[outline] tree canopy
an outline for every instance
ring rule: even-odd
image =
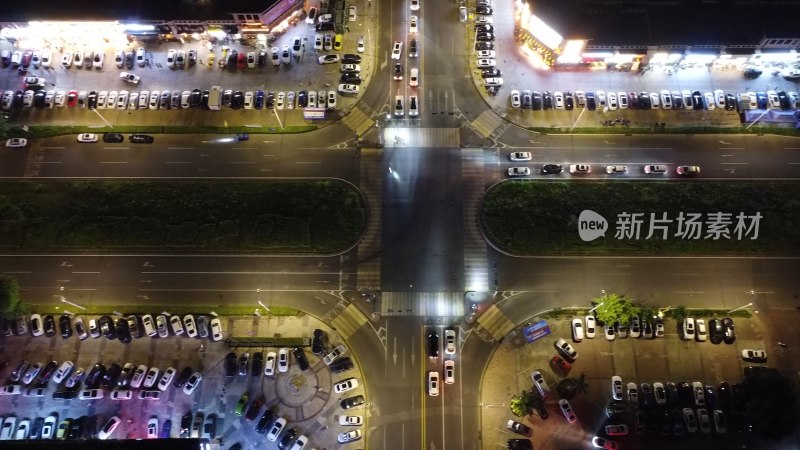
[[[796,423],[798,412],[798,392],[792,380],[774,369],[760,368],[747,374],[743,382],[749,397],[749,402],[746,414],[760,437],[777,441],[793,433]]]
[[[13,316],[19,309],[21,305],[21,300],[19,290],[19,285],[17,280],[7,275],[0,275],[0,315],[7,317]]]
[[[593,300],[598,305],[595,310],[596,317],[599,321],[607,323],[613,323],[617,321],[623,325],[627,325],[632,317],[640,313],[641,308],[635,305],[629,300],[623,296],[613,293],[607,293]]]

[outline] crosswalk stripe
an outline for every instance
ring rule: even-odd
[[[387,147],[406,147],[429,148],[456,148],[460,147],[460,132],[458,128],[438,128],[398,127],[390,127],[385,129],[383,139]]]
[[[495,305],[491,305],[487,309],[477,320],[480,325],[494,337],[494,339],[498,340],[507,335],[514,327],[513,322],[507,318],[505,314]]]
[[[367,131],[374,125],[374,121],[358,107],[353,107],[347,115],[342,120],[343,123],[357,134],[360,135]]]
[[[474,129],[485,138],[490,136],[493,132],[502,122],[502,118],[488,108],[482,112],[471,124]]]
[[[362,326],[367,322],[367,318],[354,304],[350,304],[339,314],[333,318],[332,322],[339,335],[346,340],[351,336]]]
[[[489,270],[486,244],[478,228],[477,212],[479,203],[484,191],[483,179],[484,153],[483,149],[463,149],[462,154],[462,184],[464,203],[464,240],[463,249],[464,253],[465,291],[471,291],[484,292],[489,291]]]
[[[455,317],[464,315],[464,301],[462,292],[381,292],[381,314],[385,316],[415,316],[438,317]]]

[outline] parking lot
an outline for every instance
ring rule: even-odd
[[[744,367],[756,365],[742,360],[741,349],[765,349],[764,323],[758,316],[750,319],[736,319],[736,341],[732,344],[689,341],[680,339],[678,325],[672,320],[665,321],[665,337],[651,339],[617,338],[613,341],[604,340],[601,327],[596,337],[576,343],[571,340],[570,318],[547,320],[552,333],[531,344],[524,344],[508,338],[496,351],[483,378],[482,418],[484,448],[493,448],[519,436],[505,429],[506,421],[514,419],[534,428],[532,442],[535,449],[590,449],[593,436],[610,437],[624,448],[629,445],[656,449],[665,448],[706,448],[711,443],[719,448],[733,448],[750,441],[752,434],[733,430],[738,424],[729,420],[726,432],[717,432],[711,414],[715,408],[711,402],[706,406],[711,422],[709,432],[687,432],[685,423],[680,435],[670,415],[669,430],[663,431],[661,415],[675,408],[658,404],[651,407],[639,406],[628,399],[628,383],[636,383],[641,402],[643,383],[649,385],[651,405],[654,400],[653,386],[696,382],[713,387],[716,393],[722,381],[732,386],[742,380]],[[543,420],[537,412],[531,417],[517,418],[511,414],[509,407],[512,396],[533,388],[531,372],[535,370],[540,371],[551,392],[544,402],[549,418]],[[585,374],[586,389],[569,401],[578,420],[568,424],[559,408],[557,388],[559,381],[565,378],[579,378]],[[554,340],[562,336],[579,354],[568,372],[562,372],[550,363],[554,355],[560,355],[553,347]],[[619,376],[625,388],[620,413],[610,419],[605,407],[613,402],[611,376]],[[604,426],[626,424],[629,430],[626,436],[607,436]],[[787,361],[774,351],[769,367],[779,367]],[[636,432],[636,410],[643,411],[643,429]],[[695,415],[701,407],[691,405]],[[513,378],[506,374],[513,370]]]
[[[295,356],[290,356],[285,371],[276,362],[270,375],[266,375],[270,351],[278,353],[279,348],[259,347],[230,348],[227,342],[173,335],[167,338],[136,337],[128,344],[103,337],[80,339],[75,335],[64,340],[59,333],[53,337],[24,335],[0,338],[0,351],[8,364],[2,371],[2,386],[21,384],[10,382],[11,373],[21,359],[45,364],[53,359],[59,365],[68,360],[88,372],[98,362],[110,368],[111,364],[156,367],[163,373],[167,367],[175,368],[176,375],[165,385],[145,388],[146,381],[138,388],[118,385],[116,381],[97,399],[53,399],[53,392],[66,390],[61,383],[47,382],[42,397],[26,397],[26,385],[18,395],[0,395],[0,417],[14,417],[19,421],[56,416],[59,424],[68,418],[83,425],[74,436],[95,437],[109,418],[119,417],[121,421],[108,439],[154,437],[148,434],[148,426],[154,418],[158,420],[158,435],[176,438],[185,436],[215,438],[224,444],[239,442],[246,448],[274,448],[267,437],[280,416],[287,422],[276,438],[283,439],[294,429],[298,432],[289,443],[304,435],[310,440],[309,448],[330,446],[344,433],[362,429],[351,425],[339,425],[344,412],[339,405],[340,400],[365,394],[361,387],[339,393],[334,392],[334,383],[351,378],[359,379],[359,370],[349,363],[341,369],[333,363],[335,374],[309,346],[302,350],[310,366],[305,370],[301,369]],[[234,336],[253,338],[276,336],[302,338],[311,344],[315,328],[327,329],[327,352],[342,343],[335,333],[314,318],[304,317],[224,317],[221,321],[225,339]],[[203,375],[202,379],[191,394],[172,385],[186,367]],[[225,360],[230,351],[235,353],[235,375],[227,377]],[[361,423],[367,420],[365,406],[357,405],[347,413],[361,418]],[[141,399],[139,392],[160,392],[155,399]],[[127,390],[133,394],[116,400],[111,397]],[[250,354],[243,367],[239,364],[244,353]],[[238,412],[237,407],[244,394],[248,396]],[[257,352],[264,357],[260,363],[254,362]],[[346,351],[339,359],[355,358]],[[79,384],[73,391],[80,392],[84,387]],[[188,386],[196,382],[189,379]],[[261,434],[255,430],[260,425]]]

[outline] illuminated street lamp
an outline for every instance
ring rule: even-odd
[[[590,308],[589,313],[591,313],[595,311],[598,308],[604,304],[604,302],[602,302],[600,303],[591,309]]]
[[[730,314],[736,311],[747,308],[753,306],[753,303],[751,302],[747,304],[734,309],[729,311],[728,314]]]

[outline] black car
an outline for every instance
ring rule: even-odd
[[[574,98],[572,93],[568,91],[569,92],[565,92],[564,96],[565,108],[567,110],[573,110],[574,108]]]
[[[345,410],[353,408],[365,404],[365,399],[362,394],[355,396],[343,399],[340,403],[341,408],[345,409]]]
[[[340,82],[344,83],[360,85],[362,81],[362,79],[358,73],[343,73],[340,77]]]
[[[541,169],[541,174],[545,175],[552,174],[560,174],[563,170],[563,166],[560,164],[544,164]]]
[[[244,105],[244,96],[242,92],[240,91],[236,91],[233,95],[231,101],[231,108],[236,109],[241,109]]]
[[[730,111],[732,111],[736,109],[737,104],[736,97],[732,94],[726,94],[725,97],[725,110]]]
[[[438,335],[435,330],[431,328],[427,333],[427,344],[428,356],[431,358],[438,358],[439,354],[439,339]]]
[[[732,388],[734,404],[737,410],[741,412],[746,412],[749,401],[749,396],[747,391],[742,383],[735,383]]]
[[[191,412],[187,412],[186,414],[182,416],[180,427],[180,437],[184,438],[188,437],[192,421],[192,416]]]
[[[486,33],[480,32],[476,34],[476,40],[479,41],[493,41],[494,39],[494,34],[490,33]]]
[[[233,377],[236,375],[237,365],[237,356],[235,352],[231,352],[226,355],[225,364],[225,377]]]
[[[747,67],[743,72],[744,76],[747,78],[756,78],[761,75],[763,71],[757,68],[753,67]]]
[[[724,331],[724,342],[727,344],[733,344],[736,339],[734,325],[732,318],[727,317],[722,319],[722,323]]]
[[[542,95],[541,93],[537,91],[533,91],[532,96],[532,103],[531,108],[534,110],[541,110],[543,107],[543,102]]]
[[[116,328],[113,321],[110,316],[105,315],[101,316],[98,322],[101,332],[107,339],[112,340],[117,339]]]
[[[705,109],[704,98],[700,91],[695,91],[692,93],[692,97],[693,109],[696,110],[703,110]]]
[[[333,22],[320,22],[322,23],[317,23],[315,26],[315,30],[318,31],[332,31],[336,28]]]
[[[639,399],[640,403],[643,407],[647,407],[655,404],[652,388],[651,384],[645,383],[640,383],[640,397]]]
[[[260,67],[265,67],[267,59],[266,51],[262,50],[258,53],[257,60],[257,65]]]
[[[51,337],[55,336],[57,332],[54,317],[51,315],[45,315],[43,319],[44,325],[44,332],[47,337]]]
[[[418,55],[418,50],[417,43],[416,39],[411,39],[409,44],[408,55],[410,57],[417,57]]]
[[[482,72],[482,77],[484,78],[499,77],[503,76],[501,70],[494,68],[490,68],[492,69],[483,69]]]
[[[329,366],[331,372],[335,374],[344,372],[350,370],[354,367],[352,361],[349,357],[339,357],[333,362]]]
[[[507,442],[507,450],[534,450],[530,440],[526,439],[509,439]]]
[[[315,329],[313,333],[312,348],[312,353],[313,353],[319,356],[323,356],[327,353],[326,348],[327,337],[324,331],[320,329]]]
[[[263,351],[254,353],[253,361],[251,367],[251,376],[259,376],[261,372],[263,365]]]
[[[303,350],[301,347],[295,347],[292,352],[301,370],[307,370],[309,367],[309,363]]]
[[[543,108],[544,110],[548,110],[553,109],[554,104],[553,103],[553,98],[552,94],[548,91],[544,91],[543,94]]]
[[[62,399],[69,400],[74,399],[78,397],[79,391],[74,389],[69,389],[67,390],[62,390],[53,392],[52,397],[54,399]]]
[[[234,50],[231,50],[228,55],[227,64],[227,68],[231,69],[235,69],[237,65],[238,59],[238,52]]]
[[[677,386],[674,382],[666,382],[666,392],[667,404],[674,407],[678,405],[680,400],[678,391]]]
[[[170,109],[171,105],[171,95],[169,91],[163,91],[159,99],[159,108],[162,109]]]
[[[303,91],[298,92],[297,100],[299,107],[303,107],[304,108],[308,106],[308,92],[305,90],[301,90]]]
[[[521,107],[524,109],[532,109],[532,95],[530,91],[526,90],[522,92],[521,97]]]
[[[647,110],[651,109],[651,102],[649,94],[646,92],[640,92],[638,96],[638,103],[639,109],[643,110]]]
[[[238,364],[238,375],[246,375],[247,371],[247,368],[249,360],[249,353],[245,352],[239,357]]]
[[[193,372],[193,369],[190,367],[185,367],[175,379],[173,383],[175,388],[182,388],[186,383]]]
[[[200,100],[200,105],[204,107],[208,107],[208,103],[210,95],[210,91],[206,90],[203,90],[202,93],[201,102]]]
[[[274,106],[275,97],[275,93],[270,91],[266,93],[265,100],[265,106],[271,110]]]
[[[710,340],[712,344],[720,344],[724,340],[725,334],[724,328],[721,320],[717,319],[710,319],[708,326],[708,331],[710,336]]]
[[[40,371],[39,377],[42,383],[46,384],[51,378],[55,372],[58,367],[58,363],[55,361],[51,361]]]
[[[732,403],[732,399],[730,386],[728,382],[723,381],[718,384],[717,394],[718,400],[718,405],[721,409],[726,411],[730,410]]]
[[[154,142],[154,138],[152,136],[143,134],[133,134],[129,136],[129,142],[134,143],[145,143],[149,144]]]
[[[199,89],[195,89],[191,91],[190,100],[190,107],[194,108],[200,106],[202,95],[201,90]]]
[[[72,420],[67,436],[67,439],[71,440],[75,440],[80,439],[83,435],[84,423],[87,418],[85,415],[76,419]]]
[[[225,107],[230,107],[231,105],[232,100],[233,92],[232,90],[224,90],[222,96],[222,106]]]
[[[125,64],[128,69],[132,69],[134,64],[134,55],[132,51],[129,51],[125,52]]]
[[[122,371],[122,367],[118,364],[112,363],[107,370],[102,378],[102,385],[108,389],[112,389],[113,387],[117,386],[118,379]]]
[[[494,33],[494,28],[492,25],[484,24],[477,24],[475,27],[476,32],[483,33]]]
[[[476,42],[475,45],[475,50],[494,50],[495,46],[493,42]]]
[[[268,429],[269,425],[271,425],[273,421],[274,415],[273,411],[271,409],[267,408],[257,423],[255,427],[255,431],[263,435]]]
[[[477,7],[476,8],[476,13],[482,15],[491,15],[494,13],[493,12],[492,8],[485,6],[479,6]]]
[[[394,65],[393,76],[395,80],[402,80],[404,72],[402,63],[398,62],[397,61]]]
[[[45,90],[40,90],[35,93],[33,103],[34,107],[39,108],[43,108],[45,100],[46,94]]]
[[[118,133],[104,133],[103,136],[103,142],[108,143],[120,143],[124,141],[124,137],[122,134]]]
[[[283,449],[287,448],[292,441],[297,437],[298,433],[296,429],[292,427],[284,432],[283,438],[279,441],[278,445],[279,449]]]
[[[106,368],[103,364],[97,363],[89,372],[84,381],[85,387],[88,389],[95,389],[99,386],[101,379],[105,376]]]
[[[169,439],[171,431],[172,421],[168,419],[162,423],[161,428],[159,435],[159,438],[165,439]]]
[[[121,318],[117,320],[116,327],[116,331],[119,341],[126,344],[131,342],[132,338],[129,328],[128,320]]]
[[[361,63],[362,59],[361,56],[354,54],[344,54],[341,59],[342,63],[349,64],[357,64]]]
[[[780,105],[782,110],[787,110],[791,109],[791,102],[785,91],[781,91],[777,93],[779,100]]]
[[[677,385],[680,397],[681,406],[685,408],[694,406],[694,395],[691,387],[688,382],[684,381],[680,381]]]
[[[596,98],[593,92],[587,92],[586,97],[586,108],[591,111],[597,110],[596,109]]]
[[[63,339],[67,339],[73,335],[73,332],[70,317],[65,314],[60,317],[59,321],[59,325],[61,329],[61,335]]]

